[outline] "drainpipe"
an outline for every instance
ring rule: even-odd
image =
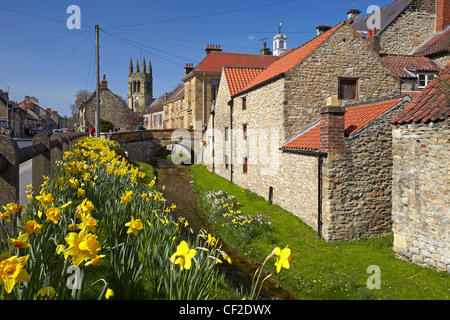
[[[205,85],[205,73],[203,73],[203,104],[203,125],[205,125],[207,121],[206,116],[206,100],[205,93],[206,95]]]
[[[230,182],[234,183],[233,182],[233,162],[234,164],[233,157],[233,99],[231,99],[228,103],[228,104],[230,107]]]
[[[322,169],[323,159],[321,154],[319,154],[318,157],[318,175],[317,173],[318,179],[318,212],[317,225],[317,229],[318,237],[321,238],[322,236]]]
[[[212,118],[212,161],[213,159],[212,166],[212,172],[215,173],[215,131],[214,127],[215,113],[215,108],[212,108],[211,112]]]

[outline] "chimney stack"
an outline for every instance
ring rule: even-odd
[[[52,112],[51,108],[46,108],[46,110],[49,114],[50,113]]]
[[[358,21],[359,19],[359,15],[361,12],[360,10],[356,9],[352,9],[347,12],[348,18],[348,20],[352,22],[352,23]]]
[[[220,47],[220,45],[215,45],[209,44],[205,50],[207,56],[211,51],[217,51],[221,52],[223,50]]]
[[[194,68],[192,63],[186,63],[185,70],[185,75],[189,74]]]
[[[317,32],[317,36],[319,36],[323,34],[332,28],[331,26],[325,25],[318,25],[316,28]]]
[[[103,89],[107,89],[107,86],[106,75],[103,75],[103,80],[101,82],[101,88]]]
[[[376,28],[372,28],[374,29],[368,31],[366,40],[370,48],[376,52],[378,54],[380,54],[381,48],[381,41],[380,36],[376,34]]]
[[[338,153],[344,151],[344,140],[345,118],[345,112],[346,112],[344,107],[339,106],[339,102],[337,96],[331,96],[333,97],[328,97],[327,101],[326,106],[321,108],[320,113],[321,113],[320,122],[320,148],[322,152],[329,152]]]
[[[260,54],[263,55],[273,55],[269,48],[267,48],[267,44],[265,40],[263,43],[263,49],[260,50]]]
[[[444,30],[449,24],[450,26],[450,2],[447,0],[437,0],[436,3],[436,32],[440,32]]]

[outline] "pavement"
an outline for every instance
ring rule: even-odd
[[[32,160],[29,160],[19,165],[19,205],[25,205],[28,203],[28,199],[26,197],[27,185],[32,183]],[[17,142],[19,149],[27,146],[32,145],[32,137],[22,137],[13,139]]]

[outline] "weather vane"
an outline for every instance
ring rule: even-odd
[[[281,35],[281,27],[282,23],[280,21],[279,26],[279,32]]]

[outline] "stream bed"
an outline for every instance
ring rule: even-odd
[[[196,235],[201,229],[211,233],[213,225],[199,208],[197,196],[194,191],[194,186],[192,182],[192,177],[189,173],[189,166],[183,165],[176,165],[172,161],[162,158],[154,157],[152,166],[159,171],[157,183],[158,188],[165,186],[163,193],[169,205],[172,203],[176,204],[175,216],[179,217],[182,216],[188,220],[189,226]],[[242,287],[248,291],[251,287],[252,279],[255,272],[260,266],[241,257],[235,249],[220,239],[220,244],[223,250],[229,255],[232,260],[232,265],[225,262],[219,265],[231,286],[237,288]],[[277,299],[294,300],[295,298],[288,292],[281,287],[277,285],[273,279],[269,278],[264,283],[260,299]]]

